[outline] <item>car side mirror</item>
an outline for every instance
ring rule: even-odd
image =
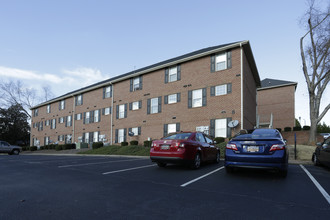
[[[284,139],[285,144],[287,144],[287,139]]]

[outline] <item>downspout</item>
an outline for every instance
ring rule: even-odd
[[[244,88],[243,81],[243,52],[242,43],[240,43],[241,53],[241,130],[245,128],[244,127],[243,123],[244,117],[243,110],[244,110],[243,106],[244,102],[243,97],[243,86]]]
[[[114,144],[113,143],[113,121],[114,107],[113,108],[114,102],[114,87],[112,83],[113,82],[110,82],[112,95],[112,99],[111,110],[111,124],[110,133],[111,131],[110,140],[110,145]]]
[[[71,118],[72,122],[72,132],[71,143],[75,142],[75,138],[74,140],[75,136],[75,116],[74,118],[75,114],[75,99],[74,95],[72,95],[73,99],[73,109],[72,120]]]

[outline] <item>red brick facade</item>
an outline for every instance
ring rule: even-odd
[[[148,71],[136,75],[142,76],[142,90],[130,91],[132,77],[127,76],[97,85],[89,89],[82,89],[83,101],[82,105],[76,107],[74,99],[81,92],[76,92],[65,96],[65,110],[59,110],[59,103],[61,98],[36,106],[32,110],[38,109],[38,116],[32,117],[32,124],[35,125],[31,133],[31,145],[36,144],[35,140],[39,140],[40,147],[44,145],[45,136],[54,142],[64,143],[64,141],[59,141],[58,136],[63,135],[73,134],[73,142],[81,141],[85,133],[98,131],[100,135],[105,135],[105,142],[114,143],[118,137],[118,129],[125,129],[126,141],[136,140],[141,144],[149,138],[154,139],[161,138],[164,134],[164,124],[179,124],[182,131],[195,131],[197,126],[205,126],[212,130],[212,120],[217,119],[239,120],[240,124],[236,132],[240,129],[243,109],[243,129],[253,128],[256,122],[256,89],[260,81],[257,71],[251,71],[251,60],[252,54],[247,43],[248,48],[245,52],[245,47],[235,46],[231,48],[225,48],[225,51],[231,51],[231,68],[213,72],[211,70],[211,59],[212,53],[178,62],[173,66],[180,65],[181,73],[181,80],[165,83],[165,69],[174,65],[173,64]],[[189,94],[198,89],[203,89],[203,100],[206,96],[205,106],[189,108]],[[100,109],[100,122],[86,124],[83,119],[75,121],[75,115],[81,113],[88,112]],[[156,98],[161,97],[161,113],[148,114],[148,99]],[[211,96],[211,87],[224,84],[231,86],[231,91],[224,95]],[[180,101],[172,104],[165,104],[165,96],[180,93]],[[67,127],[63,124],[59,124],[59,117],[64,117],[72,114],[73,120],[72,126]],[[126,104],[126,117],[118,120],[117,105]],[[103,87],[112,85],[112,97],[103,99]],[[45,126],[45,121],[56,118],[56,129],[51,129],[51,126]],[[129,128],[139,128],[140,134],[132,137],[128,135]],[[130,110],[131,102],[141,102],[141,108],[137,110]],[[102,115],[102,108],[112,107],[112,114]],[[46,113],[47,104],[51,104],[51,113]],[[40,127],[41,121],[43,125],[42,131]],[[226,136],[230,136],[235,132],[230,130],[231,134]],[[243,93],[241,84],[243,81]],[[244,94],[242,100],[240,94]],[[245,54],[248,53],[249,60]],[[243,99],[243,108],[241,104]]]

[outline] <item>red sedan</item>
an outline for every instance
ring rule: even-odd
[[[214,146],[214,141],[207,135],[203,133],[199,132],[180,132],[178,133],[173,133],[159,140],[154,140],[152,143],[152,147],[150,151],[150,158],[152,162],[156,162],[159,167],[165,167],[169,163],[179,163],[188,164],[194,169],[199,169],[201,162],[209,161],[213,161],[219,163],[220,159],[220,149]]]

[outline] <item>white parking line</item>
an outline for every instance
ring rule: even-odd
[[[58,168],[73,167],[84,166],[91,165],[102,164],[111,163],[124,162],[131,161],[140,160],[144,160],[142,159],[131,159],[129,160],[124,160],[110,161],[102,162],[88,163],[82,164],[66,165],[58,166]]]
[[[137,167],[131,168],[121,170],[106,172],[102,174],[105,175],[115,173],[128,171],[138,169],[149,167],[154,166],[156,166],[156,164],[152,164],[154,165],[149,165]]]
[[[181,185],[181,187],[184,187],[201,179],[206,177],[207,176],[208,176],[224,168],[224,166],[223,166],[219,168],[206,174],[195,179]]]
[[[318,189],[327,201],[329,204],[330,206],[330,197],[329,195],[324,189],[317,181],[304,166],[300,164],[300,166],[305,172],[309,177]]]

